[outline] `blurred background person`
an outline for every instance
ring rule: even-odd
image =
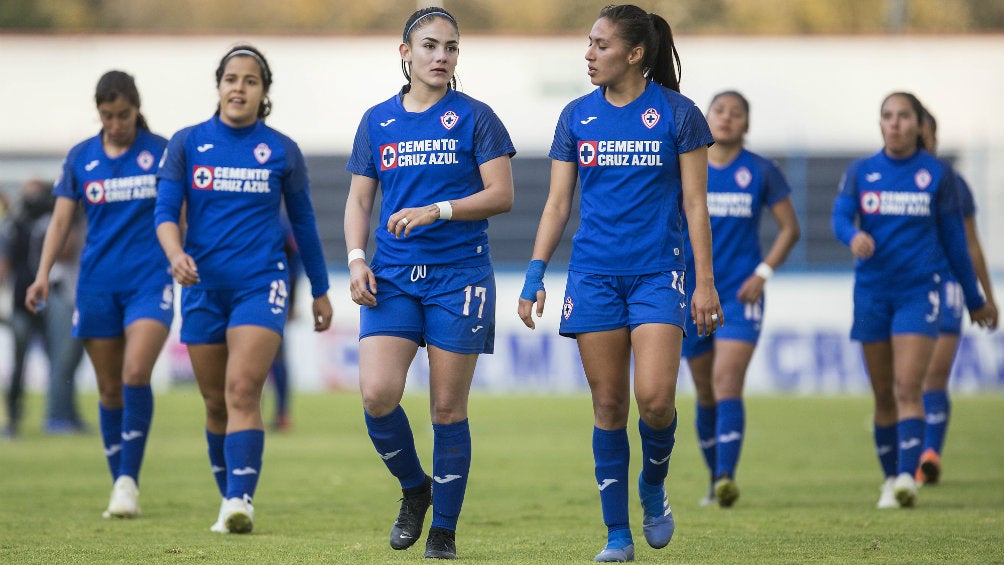
[[[918,484],[937,484],[941,475],[941,456],[951,412],[948,383],[959,344],[964,314],[965,304],[962,287],[950,269],[943,269],[941,273],[939,334],[924,378],[922,400],[925,414],[924,443],[915,479]],[[996,329],[998,321],[998,312],[988,269],[978,234],[975,217],[976,209],[971,190],[961,174],[957,174],[957,184],[965,229],[967,246],[977,278],[991,316],[986,327]],[[936,155],[938,146],[937,119],[926,109],[920,130],[925,150]]]
[[[713,240],[712,244],[715,281],[727,323],[712,334],[699,335],[693,321],[688,321],[682,351],[692,374],[697,395],[696,424],[700,448],[710,472],[712,487],[702,506],[716,501],[721,507],[730,507],[740,495],[735,476],[744,437],[746,417],[743,393],[747,370],[760,336],[765,304],[764,289],[767,281],[784,261],[800,237],[800,227],[790,195],[791,190],[785,178],[773,162],[745,149],[745,136],[749,128],[749,102],[740,92],[724,90],[712,98],[707,117],[715,143],[708,149],[708,204]],[[766,256],[761,252],[759,234],[761,212],[768,209],[779,230]],[[685,230],[685,252],[688,273],[694,269],[690,240]],[[688,294],[693,292],[694,282],[687,278]]]
[[[48,386],[44,432],[54,434],[77,433],[87,431],[76,407],[75,374],[83,353],[83,345],[71,335],[77,273],[76,261],[79,252],[81,235],[79,223],[74,221],[65,245],[58,250],[52,267],[50,296],[38,316],[26,308],[25,299],[40,262],[45,233],[51,219],[54,202],[49,184],[37,179],[24,182],[20,192],[20,203],[16,212],[7,216],[3,224],[0,248],[0,261],[4,266],[0,271],[12,280],[11,326],[14,340],[13,366],[6,395],[7,419],[3,434],[8,438],[17,437],[23,414],[23,402],[27,354],[34,338],[42,338],[48,365]]]

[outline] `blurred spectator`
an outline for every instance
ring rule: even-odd
[[[27,289],[35,277],[46,229],[51,217],[53,202],[50,186],[33,178],[22,186],[18,211],[4,217],[0,231],[0,277],[11,279],[13,290],[10,321],[14,340],[13,368],[6,393],[7,420],[3,433],[8,440],[16,437],[23,414],[23,398],[26,355],[35,336],[43,338],[49,365],[49,386],[45,432],[57,434],[73,433],[85,431],[76,407],[75,373],[83,353],[82,344],[70,335],[74,305],[75,281],[77,273],[76,256],[80,247],[80,230],[75,230],[52,270],[52,285],[48,302],[42,314],[37,316],[26,310],[24,304]]]

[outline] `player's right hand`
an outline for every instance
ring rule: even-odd
[[[181,252],[176,254],[170,259],[172,275],[177,283],[184,287],[191,286],[200,282],[200,280],[195,262],[188,254]]]
[[[25,306],[32,313],[37,314],[45,308],[49,291],[49,284],[47,279],[36,279],[26,291]]]

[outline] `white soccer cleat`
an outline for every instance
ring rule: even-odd
[[[898,508],[899,506],[894,491],[894,484],[896,479],[893,477],[889,477],[882,483],[880,499],[877,504],[877,509],[883,509]]]
[[[896,478],[893,485],[893,491],[895,499],[899,507],[904,508],[913,507],[916,501],[918,491],[914,476],[910,473],[900,473]]]
[[[223,525],[227,532],[239,534],[250,533],[253,528],[254,510],[252,505],[247,498],[235,498],[223,500],[220,513],[223,520]]]
[[[139,494],[138,487],[134,479],[130,476],[122,475],[114,483],[108,507],[102,514],[104,518],[133,518],[139,515],[140,511],[138,503],[138,498]]]
[[[210,527],[210,531],[215,533],[228,534],[229,532],[225,525],[224,515],[224,511],[226,507],[226,499],[223,499],[220,508],[216,522]]]

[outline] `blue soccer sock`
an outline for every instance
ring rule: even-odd
[[[271,366],[271,374],[275,385],[276,403],[276,414],[277,418],[287,416],[289,405],[288,374],[284,351],[284,347],[281,343]]]
[[[677,418],[674,413],[674,418],[669,426],[660,430],[651,427],[639,418],[638,424],[641,440],[641,446],[643,458],[641,476],[645,482],[651,485],[661,485],[667,477],[670,459],[675,443],[675,433],[677,426]]]
[[[949,396],[947,390],[933,390],[923,394],[923,403],[925,412],[924,451],[932,448],[939,456],[942,451],[950,416],[951,409]]]
[[[595,476],[599,489],[603,520],[608,529],[608,547],[623,547],[630,543],[631,538],[628,515],[628,475],[630,456],[630,448],[626,428],[615,430],[604,430],[594,427],[592,444],[595,466]],[[628,542],[618,546],[611,546],[610,543],[626,541]]]
[[[419,460],[415,447],[413,433],[407,415],[400,405],[390,413],[381,417],[374,417],[364,412],[366,426],[371,441],[390,472],[400,481],[402,489],[411,488],[419,486],[425,482],[426,475]]]
[[[105,454],[113,481],[119,477],[121,465],[123,408],[108,409],[99,403],[99,423]]]
[[[894,477],[896,474],[898,458],[897,439],[897,425],[883,426],[875,425],[873,432],[876,451],[883,473],[885,477]]]
[[[208,449],[208,454],[212,472],[221,496],[225,497],[227,493],[227,471],[224,447],[226,435],[222,434],[215,434],[206,429],[206,438]]]
[[[122,442],[122,456],[120,474],[134,478],[138,485],[139,479],[139,474],[143,459],[154,410],[154,398],[150,385],[142,386],[123,386],[124,407],[121,432]]]
[[[226,498],[241,498],[250,503],[254,497],[261,470],[264,445],[264,431],[251,429],[238,432],[227,434],[224,443],[224,451],[226,459],[227,475],[227,491]]]
[[[744,402],[741,398],[721,400],[717,405],[717,422],[716,426],[717,444],[716,467],[715,476],[718,477],[724,474],[734,478],[744,438],[745,418]]]
[[[909,418],[900,421],[897,426],[898,444],[897,474],[907,473],[913,477],[918,467],[923,444],[924,422],[921,418]]]
[[[695,425],[699,442],[699,446],[713,481],[716,469],[717,457],[716,459],[717,445],[716,431],[717,414],[717,407],[713,405],[709,407],[697,403],[696,410],[696,418]]]
[[[455,531],[464,499],[471,462],[471,439],[468,419],[466,419],[452,424],[433,424],[434,436],[433,463],[433,517],[432,526]]]

